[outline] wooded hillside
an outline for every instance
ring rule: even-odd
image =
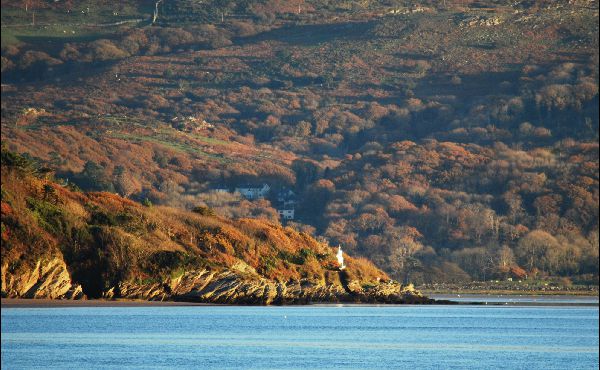
[[[598,284],[598,1],[359,1],[204,1],[167,0],[160,2],[157,21],[152,24],[153,1],[101,2],[89,10],[82,1],[36,2],[37,26],[30,26],[33,11],[16,1],[2,1],[2,142],[13,151],[34,158],[55,171],[57,177],[84,190],[115,192],[132,200],[190,210],[198,206],[209,207],[222,217],[262,219],[258,222],[283,223],[368,258],[398,280],[428,282],[563,277],[564,283]],[[280,221],[275,193],[291,189],[296,195],[294,221]],[[213,189],[232,189],[245,184],[269,184],[274,192],[264,199],[248,199],[236,192],[217,192]]]

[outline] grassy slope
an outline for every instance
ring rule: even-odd
[[[110,2],[96,1],[92,2],[74,1],[70,9],[62,2],[50,3],[46,2],[26,12],[22,2],[16,1],[3,1],[1,21],[3,26],[1,40],[2,47],[23,42],[57,43],[90,41],[102,37],[110,37],[116,32],[114,27],[100,27],[98,26],[120,22],[148,18],[152,11],[149,2],[139,1]],[[32,24],[35,9],[35,25]]]
[[[147,207],[109,193],[88,193],[74,192],[51,181],[29,174],[26,166],[10,166],[14,158],[22,158],[3,151],[2,182],[2,261],[17,275],[20,269],[29,269],[37,260],[54,256],[63,256],[75,281],[82,284],[89,297],[97,297],[101,291],[122,281],[157,282],[183,274],[187,270],[201,267],[224,268],[250,266],[263,276],[280,281],[307,279],[314,282],[329,283],[338,275],[329,272],[336,270],[335,250],[303,233],[261,219],[242,219],[237,221],[165,207]],[[366,260],[347,257],[349,275],[367,283],[371,283],[388,277]]]

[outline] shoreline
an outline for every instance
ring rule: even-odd
[[[417,304],[418,306],[439,305],[445,305],[504,306],[508,305],[513,306],[599,306],[598,302],[568,302],[569,298],[573,299],[578,297],[582,299],[595,297],[588,295],[558,294],[508,294],[486,293],[482,294],[470,292],[464,293],[441,293],[435,292],[426,295],[436,301],[429,304]],[[100,299],[78,300],[44,299],[14,298],[1,298],[1,308],[52,308],[101,307],[180,307],[235,306],[254,306],[251,305],[222,304],[180,301],[153,301],[124,299],[108,300]],[[313,302],[308,304],[268,305],[263,307],[270,307],[297,306],[301,307],[331,305],[389,306],[399,306],[406,305],[413,306],[413,304],[360,303],[342,302],[337,303],[327,302]],[[528,297],[549,299],[554,297],[558,300],[553,302],[512,301],[512,298],[520,297]],[[507,300],[493,300],[504,296]],[[566,302],[560,302],[563,298]]]
[[[180,306],[222,306],[218,304],[194,302],[172,301],[157,301],[135,300],[120,299],[114,300],[93,299],[77,300],[45,299],[13,298],[1,298],[0,306],[3,308],[40,308],[63,307],[157,307]]]
[[[431,305],[431,303],[419,303],[415,304],[411,303],[402,304],[378,303],[328,302],[316,302],[293,304],[272,304],[268,305],[209,303],[182,301],[151,301],[131,299],[117,299],[113,300],[99,299],[70,300],[64,299],[48,299],[44,298],[40,299],[30,298],[1,298],[1,302],[0,306],[3,308],[44,308],[67,307],[167,307],[190,306],[229,306],[252,307],[301,307],[331,305],[363,305],[370,306],[415,305],[424,306]],[[445,305],[450,305],[463,304],[465,303],[446,300],[442,299],[432,304]]]
[[[446,289],[421,289],[417,287],[414,289],[416,289],[426,296],[435,295],[455,295],[459,294],[463,295],[485,295],[528,296],[570,296],[593,297],[599,297],[599,290],[587,290],[567,291],[563,290],[551,291],[529,290],[504,290],[500,289],[496,290],[474,289],[458,289],[454,290]]]

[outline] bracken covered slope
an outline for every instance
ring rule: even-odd
[[[402,287],[366,260],[346,257],[347,269],[340,271],[333,248],[293,229],[259,219],[244,219],[233,221],[216,216],[207,208],[198,208],[192,212],[141,204],[107,193],[84,193],[71,190],[48,179],[44,172],[22,156],[2,150],[2,295],[10,297],[53,298],[131,298],[153,300],[181,300],[218,303],[273,304],[320,302],[431,302],[410,287]]]

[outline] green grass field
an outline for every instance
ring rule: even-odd
[[[35,11],[35,26],[33,22],[33,10],[26,12],[23,8],[6,7],[2,9],[1,23],[2,29],[1,42],[3,46],[21,42],[75,42],[88,41],[107,36],[117,31],[113,26],[102,26],[124,21],[131,21],[148,18],[152,12],[151,8],[135,7],[135,5],[118,2],[112,7],[101,7],[89,1],[89,8],[80,6],[67,13],[65,10],[43,9]]]
[[[23,42],[39,42],[56,43],[79,42],[90,41],[110,35],[114,32],[108,29],[71,26],[34,26],[29,27],[3,28],[1,36],[1,45],[6,46],[12,44]]]

